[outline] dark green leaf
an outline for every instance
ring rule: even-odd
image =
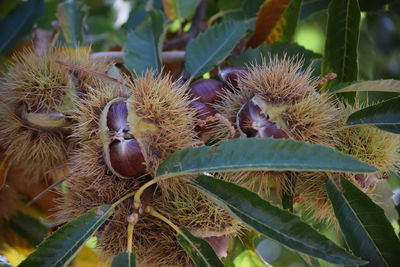
[[[191,75],[191,79],[197,77],[211,70],[216,65],[225,59],[235,47],[237,42],[246,34],[246,27],[242,22],[230,20],[226,20],[221,23],[213,26],[209,28],[204,32],[200,34],[188,44],[186,51],[184,62],[186,71]]]
[[[396,133],[400,133],[398,130],[400,125],[400,96],[392,99],[384,101],[378,104],[374,105],[368,107],[355,112],[348,117],[347,124],[350,125],[354,125],[371,124],[386,130],[392,130]]]
[[[226,141],[218,146],[212,147],[208,146],[196,147],[189,147],[176,152],[169,156],[159,167],[157,171],[158,178],[181,174],[209,172],[218,172],[248,170],[269,170],[318,171],[322,170],[327,171],[362,172],[375,172],[375,168],[349,156],[322,145],[296,141],[291,139],[255,138],[240,138]]]
[[[259,11],[260,7],[265,1],[266,0],[243,0],[242,3],[241,8],[243,11],[245,18],[251,18],[256,16],[258,11]]]
[[[133,253],[123,252],[118,253],[113,259],[111,266],[112,267],[136,267],[136,255]]]
[[[19,3],[17,7],[10,13],[6,17],[0,18],[0,55],[1,55],[7,52],[25,35],[31,31],[32,26],[37,19],[44,13],[45,8],[43,0],[29,0],[31,1],[23,2]]]
[[[182,247],[190,257],[195,264],[199,267],[207,266],[212,267],[219,267],[217,266],[223,267],[224,265],[220,260],[213,249],[208,242],[191,234],[186,228],[180,226],[180,232],[177,236],[177,240]]]
[[[302,5],[301,9],[300,20],[304,20],[315,13],[327,9],[327,8],[329,4],[330,0],[306,0]]]
[[[359,71],[359,80],[370,80],[374,79],[374,69],[376,62],[370,59],[376,57],[374,42],[369,33],[366,29],[362,29],[360,32],[360,36],[358,49]]]
[[[343,189],[341,191],[332,179],[327,182],[327,190],[329,198],[331,201],[342,232],[348,245],[357,256],[369,261],[368,266],[372,267],[379,266],[397,266],[400,262],[400,241],[396,235],[392,226],[385,216],[383,209],[377,205],[366,195],[354,185],[342,177],[341,182]]]
[[[375,11],[381,9],[383,9],[385,5],[395,1],[396,0],[381,0],[377,1],[365,0],[359,0],[359,3],[361,11]]]
[[[15,0],[13,1],[0,1],[0,17],[4,17],[5,16],[17,6],[22,0]]]
[[[43,241],[33,253],[18,266],[22,267],[33,267],[50,266],[55,267],[67,265],[73,258],[83,245],[108,218],[112,214],[113,210],[110,205],[103,205],[99,207],[91,209],[84,214],[71,221],[57,230],[56,232]]]
[[[293,57],[297,56],[304,60],[304,68],[306,68],[311,64],[313,60],[321,58],[321,55],[315,53],[299,45],[295,44],[280,42],[269,44],[265,44],[261,45],[256,48],[250,48],[248,49],[237,57],[233,57],[229,59],[229,63],[236,65],[261,64],[263,58],[267,60],[269,59],[269,55],[277,56],[282,59],[285,55],[289,57]]]
[[[63,39],[68,46],[74,47],[78,45],[82,45],[84,40],[83,37],[83,17],[81,12],[82,8],[82,3],[78,0],[73,0],[69,1],[65,1],[59,4],[57,10],[56,16],[58,20],[62,34],[63,34]]]
[[[155,70],[157,72],[161,72],[161,52],[165,29],[165,19],[161,11],[151,10],[148,17],[133,31],[128,34],[128,39],[124,46],[126,53],[124,57],[124,61],[127,68],[134,76],[138,75],[142,75],[147,71],[151,69]]]
[[[234,215],[250,227],[262,234],[283,244],[288,247],[298,251],[333,263],[345,265],[354,265],[363,263],[364,262],[348,253],[307,224],[302,221],[299,217],[272,205],[268,201],[264,200],[254,193],[237,185],[218,179],[207,176],[200,176],[191,184],[213,198],[223,207],[228,209]]]
[[[242,4],[242,0],[218,0],[218,7],[220,11],[224,11],[229,10],[238,9],[240,8]]]
[[[357,55],[359,34],[360,18],[360,12],[357,0],[332,0],[328,9],[328,23],[327,36],[325,44],[325,52],[323,68],[323,74],[333,73],[337,73],[337,78],[325,84],[326,88],[338,83],[354,81],[358,79],[358,66]],[[355,95],[355,93],[345,95],[351,102]]]
[[[130,13],[127,21],[125,25],[124,26],[125,29],[129,31],[134,29],[143,22],[147,15],[148,14],[146,10],[142,8],[133,8]]]
[[[11,229],[24,239],[28,241],[35,248],[47,235],[49,227],[42,222],[38,220],[39,219],[26,214],[19,211],[9,219],[8,224]]]
[[[292,0],[283,15],[284,23],[282,23],[282,28],[283,32],[279,39],[278,40],[282,42],[291,42],[295,33],[296,28],[300,13],[303,0]]]

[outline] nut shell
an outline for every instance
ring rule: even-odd
[[[117,176],[123,178],[134,178],[142,176],[146,174],[146,169],[145,160],[138,142],[130,131],[128,124],[128,112],[126,100],[122,98],[116,98],[108,103],[104,109],[102,115],[102,125],[104,129],[102,129],[103,150],[105,161],[109,169]]]

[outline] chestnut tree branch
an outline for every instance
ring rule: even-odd
[[[123,57],[126,53],[122,51],[108,51],[106,52],[100,52],[92,53],[90,57],[95,60],[108,62],[112,62],[122,64],[123,62]],[[183,60],[185,55],[185,51],[177,50],[175,51],[168,51],[162,52],[162,62],[165,63],[171,63],[178,62]]]

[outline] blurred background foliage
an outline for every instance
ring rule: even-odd
[[[164,50],[184,49],[187,42],[179,42],[179,36],[186,35],[189,41],[191,37],[192,19],[201,0],[174,1],[150,0],[91,0],[73,1],[69,0],[61,2],[56,0],[0,0],[0,49],[2,66],[11,55],[30,45],[31,40],[49,38],[60,30],[70,32],[58,35],[57,41],[66,44],[77,41],[81,44],[90,45],[94,52],[105,51],[120,51],[127,40],[128,33],[140,25],[147,17],[149,10],[161,10],[168,19],[168,28],[164,45]],[[400,79],[400,1],[388,0],[376,1],[360,0],[361,16],[361,27],[358,51],[359,71],[359,80]],[[230,253],[225,260],[226,266],[263,266],[267,265],[295,267],[310,266],[334,266],[325,262],[295,253],[271,240],[256,236],[252,233],[244,233],[243,238],[235,238],[231,245]],[[8,223],[8,232],[1,234],[3,239],[7,241],[0,251],[0,267],[7,260],[14,266],[24,259],[55,224],[45,219],[46,214],[34,208],[27,208],[22,202],[20,212],[13,216]],[[298,22],[289,41],[296,43],[318,54],[324,54],[327,20],[327,8],[330,0],[306,0],[298,2],[301,6]],[[245,22],[248,29],[253,30],[259,8],[264,0],[209,0],[206,12],[206,23],[210,25],[228,18]],[[400,178],[394,174],[387,181],[382,182],[377,188],[381,197],[378,202],[384,207],[398,234],[399,230],[396,213],[393,207],[393,199],[398,205],[400,201]],[[106,266],[109,264],[101,261],[94,248],[96,240],[92,238],[72,264],[72,266]],[[342,236],[329,226],[321,223],[310,222],[314,226],[340,245],[345,246]],[[372,103],[382,99],[382,94],[376,93],[369,96],[368,101]],[[307,222],[309,216],[302,212],[301,206],[296,208]],[[202,25],[199,30],[203,30],[208,25]],[[390,98],[389,94],[384,96]]]

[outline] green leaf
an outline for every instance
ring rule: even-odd
[[[206,176],[199,176],[196,180],[192,182],[193,186],[215,199],[218,204],[225,208],[247,225],[262,234],[272,239],[277,241],[290,248],[298,251],[333,263],[345,265],[358,265],[364,262],[348,253],[304,222],[298,216],[272,205],[267,201],[262,199],[256,194],[246,189],[232,183]]]
[[[282,42],[291,42],[295,33],[301,9],[301,6],[303,2],[303,0],[292,0],[283,15],[284,24],[283,22],[282,25],[283,32],[278,40]]]
[[[329,89],[327,93],[333,93],[356,92],[362,91],[369,92],[383,92],[400,93],[400,80],[385,79],[383,80],[376,80],[370,81],[354,82],[342,83],[335,86]]]
[[[374,267],[377,266],[397,266],[400,262],[400,241],[396,235],[392,226],[385,216],[383,209],[377,205],[366,195],[354,185],[342,177],[341,181],[342,189],[341,191],[332,179],[327,182],[327,190],[329,198],[331,201],[342,232],[348,245],[357,256],[369,261],[368,266]]]
[[[312,51],[306,49],[302,46],[295,44],[280,42],[276,42],[271,44],[265,44],[261,45],[256,48],[250,48],[245,51],[237,57],[233,57],[229,59],[229,63],[235,65],[261,64],[263,58],[267,60],[269,59],[269,55],[277,56],[282,59],[285,55],[289,57],[294,57],[298,56],[304,60],[304,70],[316,59],[321,58],[321,55],[317,54]]]
[[[184,60],[185,68],[192,78],[197,77],[211,70],[216,65],[223,61],[235,47],[237,42],[246,34],[246,27],[242,22],[230,20],[226,20],[221,23],[208,28],[206,31],[200,34],[188,44]]]
[[[360,21],[360,12],[357,0],[332,0],[328,9],[328,23],[327,36],[325,44],[325,53],[323,67],[323,74],[333,73],[337,73],[337,78],[326,83],[325,85],[325,89],[337,83],[348,82],[357,80],[358,76],[358,65],[357,56]],[[349,100],[354,99],[354,94],[346,95]]]
[[[69,263],[84,244],[108,218],[109,218],[113,211],[112,207],[109,205],[104,205],[90,210],[63,226],[42,242],[32,254],[19,265],[21,267],[50,266],[54,267],[59,266],[65,266]]]
[[[138,75],[142,75],[147,71],[151,69],[159,73],[161,70],[161,52],[166,26],[165,18],[161,11],[151,10],[148,17],[133,31],[129,32],[127,42],[123,45],[126,52],[124,58],[125,65],[130,72],[135,76]]]
[[[15,0],[13,1],[0,1],[0,17],[4,17],[5,16],[17,6],[22,0]]]
[[[136,267],[136,255],[133,253],[124,252],[120,252],[114,257],[112,263],[111,262],[111,267]]]
[[[83,17],[81,11],[83,6],[80,0],[66,0],[58,5],[56,14],[65,43],[69,46],[74,47],[78,46],[83,44],[84,39],[83,38]]]
[[[384,101],[378,104],[374,105],[368,107],[355,112],[350,115],[347,121],[347,125],[356,125],[371,124],[376,126],[384,130],[390,131],[396,133],[400,133],[399,129],[400,125],[400,96],[392,99]]]
[[[6,17],[0,18],[0,55],[4,54],[14,47],[14,46],[22,37],[30,32],[35,21],[44,13],[45,7],[43,0],[29,0],[31,1],[23,2],[19,3],[17,7],[10,13]]]
[[[133,8],[130,12],[128,19],[124,26],[124,28],[128,31],[133,30],[144,21],[144,20],[148,14],[148,12],[143,8]]]
[[[213,249],[208,242],[191,234],[187,229],[183,227],[179,227],[180,231],[177,237],[178,242],[190,257],[195,264],[199,267],[207,266],[212,267],[216,267],[220,266],[223,267],[224,265],[220,260]]]
[[[237,9],[241,7],[243,1],[241,0],[218,0],[218,7],[220,11],[223,11]]]
[[[349,156],[322,145],[296,141],[291,139],[255,138],[240,138],[226,141],[218,146],[212,147],[208,146],[194,147],[189,147],[176,152],[169,156],[159,167],[157,171],[157,179],[182,174],[209,172],[242,171],[243,170],[269,170],[280,171],[284,170],[301,171],[332,171],[355,172],[375,172],[375,168]]]
[[[306,19],[310,16],[314,14],[323,10],[327,9],[327,8],[329,4],[330,0],[305,0],[301,8],[300,20],[304,20]]]
[[[187,19],[191,17],[194,13],[197,7],[200,2],[200,0],[162,0],[163,4],[164,10],[167,16],[170,20],[179,19]]]
[[[9,227],[24,239],[28,241],[35,248],[41,242],[42,242],[47,235],[49,227],[35,217],[33,217],[20,211],[19,211],[11,217],[8,222]]]

